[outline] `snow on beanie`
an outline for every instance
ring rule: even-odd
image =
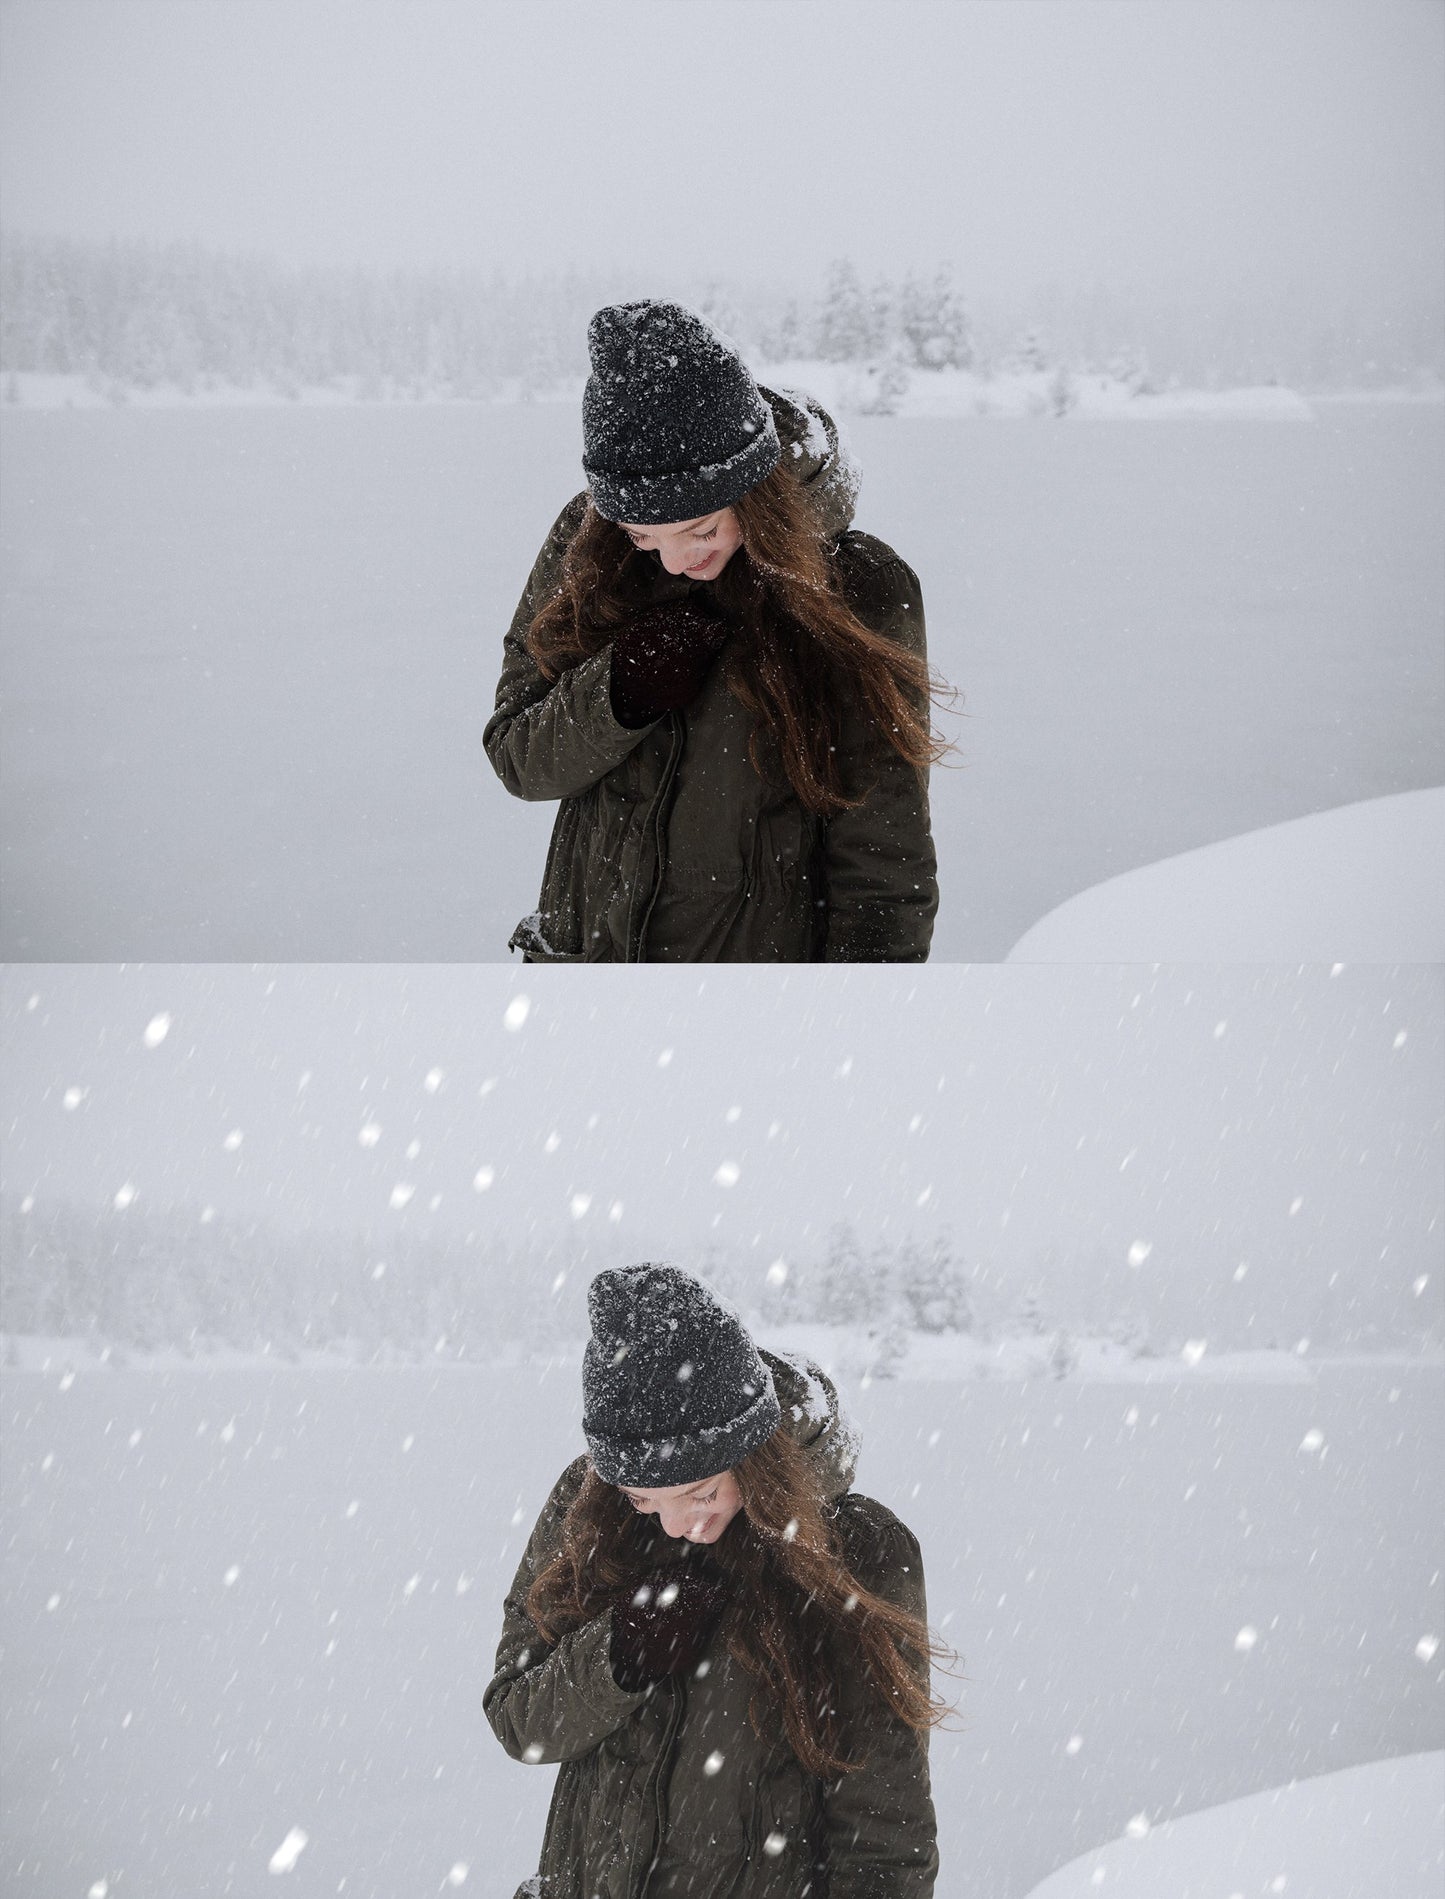
[[[646,1489],[690,1484],[728,1470],[772,1436],[782,1418],[771,1375],[736,1314],[687,1273],[666,1265],[646,1263],[599,1273],[589,1287],[588,1304],[592,1332],[583,1363],[583,1428],[597,1473],[608,1483]]]
[[[691,520],[730,505],[773,470],[782,455],[772,411],[737,352],[696,313],[677,303],[646,300],[599,309],[588,324],[588,345],[592,368],[583,396],[584,465],[595,509],[606,519],[645,526]]]

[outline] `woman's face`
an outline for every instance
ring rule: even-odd
[[[624,1488],[623,1493],[640,1513],[657,1516],[666,1535],[699,1544],[713,1544],[719,1539],[741,1507],[742,1498],[730,1471],[690,1485],[643,1490]]]
[[[742,538],[735,512],[728,508],[687,523],[641,526],[619,523],[635,546],[645,551],[656,551],[669,574],[704,580],[715,579],[741,544]]]

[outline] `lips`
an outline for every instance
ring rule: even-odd
[[[698,565],[684,570],[690,575],[696,575],[702,573],[712,562],[715,557],[715,553],[709,555],[703,562]]]

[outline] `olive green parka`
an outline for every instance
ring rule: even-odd
[[[691,704],[639,729],[621,724],[611,709],[609,645],[549,683],[525,647],[526,634],[539,609],[557,591],[563,554],[586,514],[585,490],[563,509],[540,551],[504,641],[503,667],[483,745],[502,782],[518,798],[561,801],[548,852],[538,910],[520,922],[509,943],[530,961],[924,961],[938,901],[926,777],[872,737],[860,714],[845,733],[844,781],[872,787],[862,805],[823,821],[803,808],[783,779],[765,783],[748,758],[751,719],[726,683],[726,646]],[[918,577],[906,562],[876,537],[850,530],[857,480],[832,421],[810,398],[765,389],[784,453],[821,518],[845,597],[860,620],[926,660],[924,611]],[[667,574],[659,559],[640,605],[687,599],[711,583]]]
[[[821,1780],[805,1773],[780,1731],[762,1741],[747,1718],[751,1683],[716,1633],[699,1669],[634,1693],[617,1686],[609,1664],[611,1610],[549,1644],[541,1639],[524,1606],[531,1582],[558,1545],[561,1523],[586,1474],[585,1456],[566,1468],[544,1507],[508,1594],[494,1675],[484,1694],[485,1715],[510,1756],[529,1763],[559,1764],[538,1870],[519,1887],[516,1899],[644,1899],[649,1893],[696,1891],[696,1899],[929,1899],[939,1866],[925,1739],[888,1715],[860,1677],[838,1683],[845,1749],[866,1764],[840,1778]],[[828,1495],[849,1568],[871,1590],[926,1620],[924,1577],[918,1540],[886,1507],[850,1491],[857,1444],[840,1420],[836,1391],[816,1366],[764,1352],[788,1424],[805,1448]]]

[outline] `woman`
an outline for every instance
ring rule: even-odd
[[[696,1899],[725,1894],[734,1899],[862,1899],[862,1894],[927,1899],[938,1868],[925,1742],[943,1710],[930,1694],[924,1578],[917,1539],[887,1508],[850,1491],[857,1448],[829,1381],[811,1368],[758,1351],[735,1315],[685,1272],[651,1264],[598,1274],[588,1293],[592,1330],[584,1361],[584,1431],[590,1450],[562,1474],[537,1523],[505,1604],[503,1635],[483,1706],[497,1735],[514,1759],[560,1763],[538,1873],[519,1890],[541,1899]]]
[[[938,896],[927,800],[927,765],[946,748],[931,735],[923,605],[916,573],[884,542],[850,529],[857,479],[832,422],[815,403],[760,388],[729,344],[682,305],[646,301],[601,309],[588,327],[592,370],[583,403],[585,491],[566,506],[546,539],[505,639],[503,670],[483,743],[498,775],[517,797],[560,801],[538,907],[510,939],[529,961],[925,961]]]

